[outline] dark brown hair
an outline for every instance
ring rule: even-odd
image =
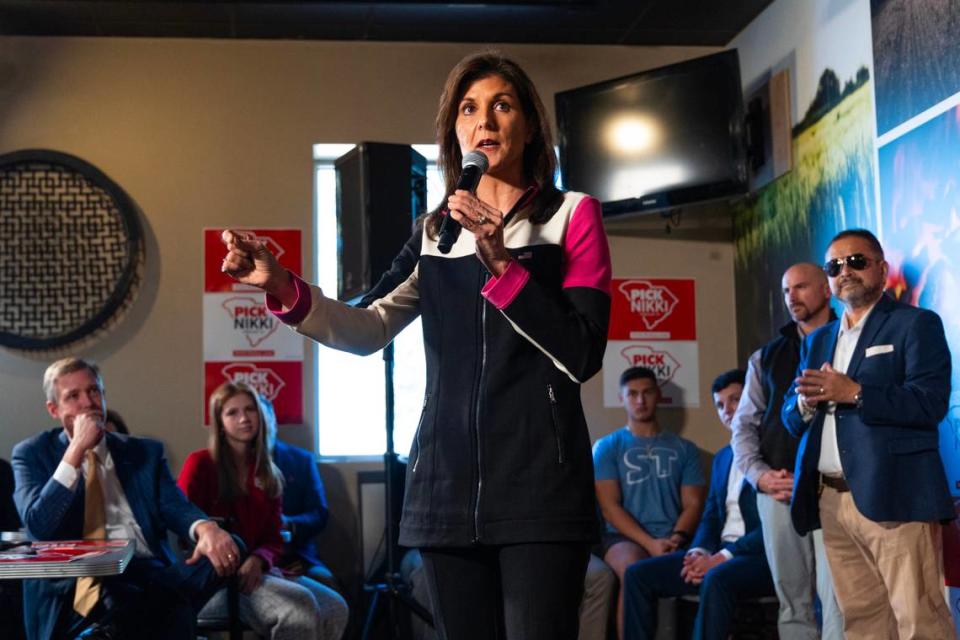
[[[635,366],[627,369],[621,373],[619,380],[619,387],[622,388],[632,381],[640,379],[647,379],[652,381],[656,384],[659,384],[657,377],[654,371],[647,367],[639,366]]]
[[[495,51],[487,51],[468,56],[459,62],[449,73],[441,95],[436,120],[436,138],[439,149],[438,166],[445,183],[445,195],[440,206],[428,216],[428,232],[434,237],[438,232],[441,219],[440,213],[445,207],[447,198],[453,193],[461,172],[462,154],[455,130],[460,103],[467,91],[474,82],[490,76],[498,76],[512,85],[517,94],[528,128],[532,135],[524,150],[523,161],[524,175],[528,183],[538,187],[538,192],[528,206],[532,209],[531,222],[542,223],[549,219],[557,208],[559,191],[554,186],[557,167],[553,138],[545,108],[531,80],[517,63]]]

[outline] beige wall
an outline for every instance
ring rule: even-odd
[[[312,143],[371,140],[406,143],[430,141],[437,98],[447,71],[461,56],[478,48],[472,45],[0,37],[0,152],[39,147],[69,152],[91,162],[120,184],[142,209],[147,241],[147,272],[144,287],[130,314],[114,333],[81,351],[102,364],[110,405],[120,410],[136,433],[162,438],[167,444],[174,473],[188,452],[204,445],[205,432],[201,427],[201,227],[230,225],[289,226],[305,229],[305,255],[310,255],[312,238]],[[734,363],[732,245],[622,238],[613,240],[616,274],[697,277],[702,381]],[[551,112],[554,92],[714,51],[706,48],[656,48],[510,45],[501,47],[523,64],[538,85]],[[0,350],[0,457],[8,457],[13,444],[52,423],[43,410],[39,381],[50,354],[31,355]],[[348,550],[357,534],[354,491],[356,469],[365,465],[323,465],[336,515],[328,536],[331,547],[344,550],[333,562],[340,569],[352,567],[356,557]],[[699,410],[670,417],[669,424],[711,451],[723,443],[704,395]],[[604,434],[622,423],[622,411],[603,409],[598,376],[583,389],[593,435]],[[283,437],[308,447],[313,443],[314,402],[307,398],[306,425],[285,430]],[[313,379],[308,349],[307,389]]]
[[[644,277],[694,278],[695,282],[697,335],[699,346],[700,394],[698,408],[682,409],[660,408],[657,415],[663,427],[693,441],[704,451],[712,453],[729,443],[730,433],[721,424],[713,407],[710,385],[715,375],[737,366],[732,243],[678,240],[665,235],[660,238],[640,238],[616,235],[616,228],[609,232],[613,261],[614,278]],[[583,386],[583,402],[591,435],[594,440],[626,424],[626,417],[623,408],[605,408],[602,402],[602,372]]]

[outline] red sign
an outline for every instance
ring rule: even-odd
[[[302,361],[294,361],[240,362],[205,362],[204,423],[210,425],[209,406],[209,397],[216,388],[225,382],[243,382],[250,385],[273,403],[277,416],[278,424],[301,424],[303,420],[303,404]]]
[[[238,283],[229,276],[221,272],[221,264],[226,251],[221,238],[223,229],[204,229],[204,293],[253,290]],[[299,275],[302,267],[301,256],[301,233],[299,229],[245,229],[255,233],[258,239],[262,241],[284,267]]]
[[[611,286],[612,301],[609,340],[630,340],[645,339],[687,341],[696,340],[695,283],[693,279],[670,279],[636,278],[634,279],[614,279]]]

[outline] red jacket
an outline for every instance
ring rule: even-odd
[[[189,500],[210,516],[230,519],[230,531],[241,537],[251,553],[257,555],[266,561],[268,571],[282,554],[281,519],[282,502],[280,497],[271,500],[255,483],[253,465],[249,467],[247,482],[247,495],[239,497],[231,503],[222,503],[219,499],[219,483],[216,465],[208,449],[201,449],[191,453],[185,461],[177,482]]]

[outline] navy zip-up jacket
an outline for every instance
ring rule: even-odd
[[[299,301],[286,313],[268,296],[268,307],[299,332],[333,348],[364,354],[379,350],[418,315],[422,317],[427,374],[423,413],[410,454],[399,542],[408,546],[458,546],[545,541],[590,541],[597,536],[590,440],[582,409],[579,386],[601,369],[609,318],[610,259],[598,201],[581,193],[566,193],[553,200],[554,212],[544,224],[530,223],[529,191],[506,217],[503,239],[514,260],[501,277],[493,279],[476,256],[473,234],[463,233],[449,254],[439,254],[435,239],[422,229],[409,241],[388,275],[365,300],[366,308],[351,307],[326,298],[319,289],[295,279]]]

